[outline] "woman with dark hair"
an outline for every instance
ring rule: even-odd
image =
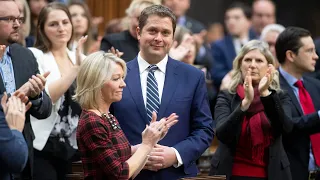
[[[77,46],[77,40],[81,38],[83,36],[87,36],[87,41],[83,44],[83,48],[82,50],[85,55],[86,53],[86,55],[99,50],[100,46],[100,42],[98,42],[94,39],[92,25],[92,19],[88,6],[83,2],[78,0],[76,1],[74,0],[69,3],[68,8],[70,12],[72,20],[74,32],[74,36],[70,45],[70,49],[74,51]]]
[[[42,9],[43,8],[48,4],[48,0],[27,0],[28,6],[29,4],[31,18],[29,22],[25,22],[27,23],[31,23],[27,26],[30,26],[30,33],[26,39],[26,46],[29,47],[33,47],[35,40],[37,29],[37,25],[40,12]]]
[[[226,175],[228,180],[291,180],[290,165],[282,143],[282,132],[291,132],[293,125],[290,120],[291,116],[291,101],[289,96],[280,89],[279,78],[279,73],[274,69],[275,61],[266,43],[258,40],[253,40],[244,45],[233,63],[233,68],[232,79],[227,90],[221,91],[218,95],[214,113],[216,122],[216,135],[220,142],[218,147],[212,158],[211,165],[210,175]]]
[[[31,123],[35,134],[34,145],[35,152],[34,155],[34,180],[56,179],[57,180],[64,179],[67,172],[71,165],[70,160],[77,153],[76,130],[81,109],[79,105],[71,99],[76,86],[74,82],[78,74],[78,70],[83,56],[80,52],[83,44],[87,38],[83,37],[79,41],[77,52],[69,51],[68,44],[72,40],[73,28],[70,14],[66,5],[56,2],[52,2],[42,9],[39,15],[35,48],[30,48],[37,60],[39,65],[39,70],[43,72],[50,71],[45,88],[46,91],[52,100],[53,104],[51,115],[46,119],[40,121],[32,117]]]

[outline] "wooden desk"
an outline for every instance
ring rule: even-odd
[[[83,170],[82,164],[81,161],[77,161],[79,162],[73,162],[72,165],[72,171],[71,173],[66,175],[66,179],[69,180],[82,180],[84,179]]]
[[[182,178],[179,180],[226,180],[226,176],[224,175],[218,175],[214,176],[202,176],[187,178]]]

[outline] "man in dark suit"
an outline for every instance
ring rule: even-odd
[[[21,175],[21,178],[26,179],[32,179],[33,153],[33,142],[34,136],[30,121],[30,114],[38,119],[43,119],[48,117],[51,112],[52,104],[50,99],[47,94],[43,91],[46,79],[49,73],[42,75],[39,74],[38,65],[36,60],[31,51],[15,43],[19,38],[19,29],[22,22],[17,4],[12,0],[5,0],[0,2],[0,45],[5,45],[5,50],[2,46],[0,69],[1,76],[0,81],[0,94],[2,94],[6,91],[10,95],[15,95],[17,90],[24,93],[32,103],[32,106],[26,114],[26,119],[25,126],[23,130],[23,134],[28,145],[29,157],[26,167]]]
[[[269,0],[255,0],[252,4],[252,19],[251,17],[252,22],[252,26],[250,29],[251,33],[255,34],[257,38],[260,38],[263,28],[270,24],[275,24],[276,22],[276,9],[275,4],[273,1]]]
[[[158,143],[154,148],[147,161],[145,169],[135,178],[141,180],[147,179],[152,180],[174,180],[188,176],[196,176],[198,172],[196,165],[196,161],[209,146],[213,138],[212,119],[208,104],[207,92],[205,82],[204,73],[200,70],[194,67],[168,57],[168,52],[173,42],[173,36],[176,24],[176,18],[170,9],[160,5],[154,5],[143,10],[139,19],[139,26],[137,29],[138,39],[140,43],[140,51],[137,57],[133,60],[127,63],[126,87],[123,92],[123,97],[121,101],[113,104],[111,110],[117,118],[130,143],[134,145],[141,143],[141,133],[146,125],[150,123],[151,113],[155,111],[159,119],[163,117],[167,117],[172,113],[176,113],[179,117],[179,121],[173,128],[172,126],[165,138]]]
[[[318,57],[315,51],[315,46],[309,31],[298,27],[289,27],[281,33],[277,39],[275,47],[278,60],[280,64],[279,73],[280,71],[280,80],[281,88],[287,91],[292,100],[292,116],[294,127],[292,132],[283,136],[283,144],[288,156],[293,180],[307,180],[310,178],[319,176],[320,158],[320,136],[319,132],[320,124],[320,103],[319,99],[320,95],[320,81],[311,77],[304,76],[304,73],[315,71],[315,64]]]
[[[177,18],[177,24],[184,27],[188,28],[193,33],[197,34],[206,29],[204,25],[200,22],[186,15],[187,12],[190,7],[190,0],[162,0],[162,4],[165,6],[166,6],[171,9],[176,16]]]
[[[219,88],[222,80],[229,72],[232,68],[232,64],[234,59],[241,49],[244,44],[250,40],[255,38],[255,36],[249,33],[251,13],[250,7],[243,3],[239,2],[235,2],[228,7],[225,13],[225,22],[228,33],[223,39],[216,41],[211,44],[211,52],[213,57],[213,61],[211,70],[211,74],[215,87]]]
[[[154,4],[153,2],[149,1],[132,1],[132,2],[129,7],[126,11],[128,17],[130,18],[129,29],[122,32],[108,35],[108,34],[104,36],[101,42],[100,50],[107,51],[113,47],[120,52],[124,54],[120,57],[127,62],[135,58],[139,51],[139,43],[137,39],[136,29],[138,26],[138,19],[140,14],[143,9]]]
[[[25,113],[27,109],[25,105],[18,97],[14,96],[10,97],[10,100],[7,104],[7,95],[1,100],[0,123],[0,145],[1,149],[0,154],[0,180],[10,180],[13,173],[20,173],[24,168],[27,162],[28,158],[28,147],[22,133],[25,123]],[[18,95],[22,98],[26,97],[22,94]],[[31,104],[29,105],[28,107],[29,109]]]
[[[206,28],[201,22],[186,15],[187,12],[191,5],[191,4],[190,0],[162,0],[162,4],[167,7],[171,9],[176,16],[177,18],[177,24],[184,27],[188,29],[192,32],[195,42],[199,48],[195,61],[195,64],[202,65],[207,65],[211,63],[212,59],[210,51],[210,49],[208,45],[204,44],[206,34],[207,34]]]

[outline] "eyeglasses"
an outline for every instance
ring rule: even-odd
[[[9,23],[13,23],[17,21],[20,23],[18,24],[21,24],[25,22],[25,18],[24,17],[20,17],[16,18],[17,17],[8,16],[10,17],[0,17],[0,21],[7,21]]]

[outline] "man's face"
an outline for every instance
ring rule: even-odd
[[[297,71],[298,71],[302,74],[306,72],[313,72],[315,69],[316,59],[317,61],[318,57],[315,50],[315,46],[313,40],[310,36],[306,37],[302,37],[300,40],[302,45],[299,49],[297,53],[297,54],[294,55],[293,59],[293,63]]]
[[[137,29],[138,38],[140,45],[141,56],[146,60],[149,61],[153,61],[154,64],[155,62],[154,61],[159,61],[163,59],[166,55],[168,53],[173,41],[173,25],[171,19],[168,17],[160,17],[156,15],[153,15],[148,18],[146,23],[144,27],[142,29],[138,28]]]
[[[189,9],[190,5],[190,0],[164,0],[163,3],[164,6],[166,6],[172,10],[174,14],[178,17],[185,15],[186,11]]]
[[[239,36],[244,33],[248,31],[250,26],[250,22],[245,15],[242,9],[238,8],[233,8],[235,9],[230,9],[226,12],[225,17],[225,22],[227,30],[231,36]]]
[[[261,34],[262,31],[265,26],[270,24],[274,24],[276,20],[275,19],[275,8],[273,4],[271,2],[267,1],[257,1],[257,2],[253,4],[253,8],[252,25],[253,27],[258,34]]]
[[[5,20],[0,20],[0,44],[5,45],[9,45],[18,41],[19,39],[19,31],[20,25],[18,21],[16,20],[11,21]],[[14,18],[18,18],[20,17],[20,13],[17,4],[13,1],[0,1],[0,18],[3,18],[10,17],[14,19]]]

